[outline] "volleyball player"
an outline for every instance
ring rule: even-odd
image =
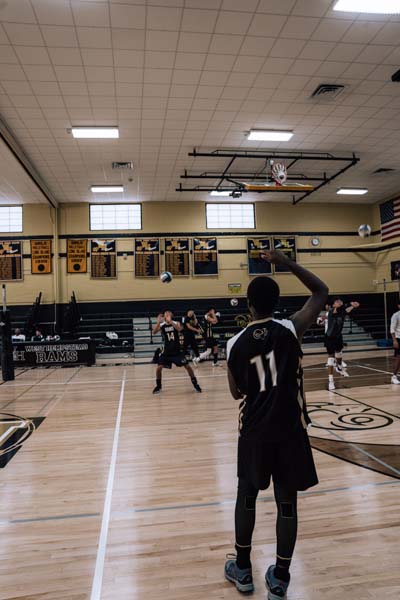
[[[395,385],[400,385],[400,381],[398,378],[398,374],[400,367],[400,302],[399,300],[398,307],[399,310],[392,315],[391,320],[390,330],[393,341],[394,353],[394,357],[393,374],[391,379],[391,383]]]
[[[209,357],[212,352],[213,355],[213,366],[215,367],[219,366],[218,363],[218,341],[215,335],[215,327],[219,322],[220,313],[216,311],[214,307],[211,307],[207,312],[205,316],[205,338],[206,350],[197,357],[193,359],[193,363],[197,366],[200,362],[205,360]]]
[[[247,327],[228,342],[228,380],[232,396],[241,401],[239,409],[238,490],[235,513],[236,556],[225,563],[225,576],[240,592],[252,592],[254,588],[250,555],[256,512],[256,500],[259,490],[268,488],[272,477],[277,508],[277,550],[276,563],[268,568],[265,578],[271,600],[285,599],[290,580],[289,570],[297,536],[297,492],[318,484],[318,480],[306,428],[310,422],[304,400],[301,362],[302,352],[300,344],[303,334],[314,322],[327,301],[328,287],[313,274],[293,261],[280,251],[265,251],[262,257],[291,271],[313,293],[305,305],[288,320],[275,320],[272,316],[279,299],[279,286],[270,276],[259,276],[252,280],[247,291],[248,304],[253,320]]]
[[[201,334],[202,332],[199,323],[195,314],[193,310],[189,309],[183,319],[184,351],[187,356],[189,353],[189,349],[191,348],[196,358],[199,356],[199,351],[197,342],[196,338],[196,334]]]
[[[346,315],[361,305],[357,302],[353,301],[346,305],[343,302],[339,297],[333,301],[332,307],[328,310],[325,332],[325,345],[328,355],[328,388],[330,392],[336,390],[333,373],[335,369],[342,376],[348,377],[349,375],[343,364],[343,352],[344,343],[342,334]]]
[[[189,375],[194,388],[196,392],[201,393],[202,391],[199,385],[192,369],[189,365],[181,346],[180,341],[180,332],[182,327],[180,323],[173,320],[173,315],[172,311],[166,310],[163,314],[159,314],[156,323],[153,328],[153,335],[160,331],[163,341],[163,348],[158,360],[158,364],[156,372],[156,385],[153,390],[153,394],[157,394],[161,392],[162,388],[162,369],[165,368],[171,369],[173,364],[179,367],[184,367]]]

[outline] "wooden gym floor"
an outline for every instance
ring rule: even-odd
[[[15,381],[0,385],[0,547],[0,599],[59,600],[137,600],[194,600],[239,598],[237,591],[222,578],[225,554],[233,551],[233,518],[236,481],[235,476],[237,404],[228,395],[225,365],[218,369],[202,363],[197,372],[205,393],[196,395],[184,370],[165,371],[163,395],[153,396],[154,366],[147,365],[21,371]],[[324,356],[305,358],[309,408],[314,424],[310,431],[321,484],[301,495],[299,535],[288,600],[397,600],[400,596],[400,512],[400,389],[390,384],[391,358],[385,353],[376,354],[346,355],[351,378],[338,380],[337,393],[327,393]],[[257,527],[254,541],[253,562],[257,600],[266,597],[263,579],[265,568],[274,560],[275,508],[270,491],[264,491],[257,505]]]

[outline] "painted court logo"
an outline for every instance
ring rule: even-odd
[[[18,451],[26,441],[43,421],[45,417],[25,418],[12,414],[4,413],[0,413],[0,468],[4,468]]]

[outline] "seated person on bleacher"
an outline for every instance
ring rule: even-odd
[[[21,329],[17,328],[16,328],[14,333],[12,336],[12,342],[25,342],[26,338],[26,337],[21,331]]]
[[[39,342],[44,341],[45,338],[44,337],[41,330],[38,328],[36,328],[35,334],[36,335],[32,336],[31,341],[35,342]]]

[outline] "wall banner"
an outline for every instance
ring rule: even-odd
[[[116,241],[108,239],[93,239],[90,244],[91,248],[91,278],[116,278]]]
[[[87,239],[67,239],[67,273],[87,273]]]
[[[31,274],[48,274],[52,273],[52,257],[51,253],[52,249],[52,240],[30,240],[31,250]]]
[[[0,240],[0,280],[7,281],[22,280],[23,276],[22,259],[22,241],[14,241]]]

